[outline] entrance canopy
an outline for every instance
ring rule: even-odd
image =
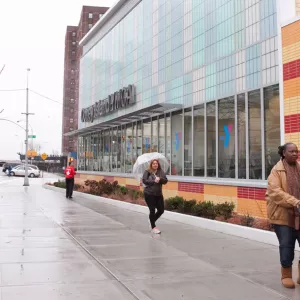
[[[182,108],[182,104],[160,103],[142,109],[110,120],[96,124],[92,125],[91,126],[66,133],[65,136],[73,136],[84,135],[96,131],[108,129],[114,127],[119,126],[144,119],[158,115],[174,110]]]

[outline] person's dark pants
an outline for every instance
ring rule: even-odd
[[[292,266],[294,258],[295,244],[297,240],[300,246],[300,233],[299,229],[298,231],[291,227],[283,225],[273,225],[276,234],[279,242],[279,246],[280,258],[281,266],[284,268],[289,268]]]
[[[66,178],[66,196],[67,198],[71,198],[73,193],[74,183],[74,178]]]
[[[159,196],[151,195],[145,193],[144,196],[150,212],[149,217],[152,229],[156,227],[155,223],[160,217],[164,212],[164,201],[163,196]]]

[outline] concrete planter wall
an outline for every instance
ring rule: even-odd
[[[271,245],[278,246],[278,241],[276,236],[274,232],[271,232],[243,226],[221,222],[193,216],[167,211],[166,210],[162,218],[164,219],[181,223],[201,228],[247,239],[254,241]],[[148,215],[149,212],[147,207],[111,199],[78,192],[74,192],[75,196],[111,205],[128,210]],[[62,193],[66,193],[64,189],[59,188],[47,185],[43,186],[47,189],[55,191]],[[295,250],[300,251],[298,244]]]

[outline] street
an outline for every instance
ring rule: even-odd
[[[253,300],[300,299],[300,286],[293,290],[284,289],[281,285],[278,249],[274,247],[173,222],[162,219],[159,224],[164,233],[155,239],[151,237],[148,228],[148,223],[144,215],[75,196],[74,201],[66,200],[63,194],[44,189],[41,184],[56,178],[48,173],[47,178],[30,179],[30,187],[22,187],[23,178],[9,178],[0,172],[0,242],[1,300],[32,300],[36,299],[51,300],[97,300],[101,299],[126,300],[167,300],[192,299]]]

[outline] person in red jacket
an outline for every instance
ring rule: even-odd
[[[72,162],[70,162],[68,167],[64,170],[66,181],[66,198],[72,199],[73,190],[74,186],[74,177],[76,174],[76,172],[72,164]]]

